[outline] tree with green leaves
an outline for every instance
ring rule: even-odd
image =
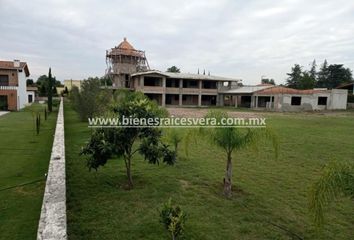
[[[88,119],[100,114],[103,114],[106,110],[108,106],[111,99],[111,94],[110,90],[105,89],[101,89],[101,82],[98,77],[92,78],[90,77],[82,82],[80,92],[77,87],[71,89],[70,96],[73,103],[74,108],[79,114],[81,121],[87,121]]]
[[[51,72],[51,68],[49,68],[48,79],[48,87],[47,91],[48,101],[47,100],[48,107],[48,111],[51,112],[52,112],[52,105],[53,89],[53,81]]]
[[[239,151],[255,145],[261,142],[262,139],[266,138],[270,140],[275,151],[276,157],[278,154],[278,141],[276,136],[273,132],[266,128],[264,129],[241,129],[236,126],[226,126],[224,127],[207,128],[206,132],[204,128],[201,128],[201,132],[205,134],[210,141],[215,145],[223,150],[226,155],[226,165],[225,176],[223,180],[224,188],[224,195],[227,197],[231,197],[232,193],[232,186],[233,166],[232,159],[234,151]],[[222,126],[222,121],[220,120],[228,117],[227,113],[219,111],[210,111],[206,117],[209,118],[216,119],[217,123],[217,126]]]
[[[302,68],[299,64],[295,64],[292,68],[290,73],[287,73],[288,76],[287,81],[287,86],[293,88],[297,88],[299,87],[302,76]]]
[[[27,78],[26,83],[27,88],[29,86],[33,86],[34,84],[34,83],[33,79],[28,79]]]
[[[184,232],[184,227],[186,219],[186,215],[179,206],[173,206],[172,204],[172,200],[170,197],[169,199],[163,206],[163,207],[160,212],[160,221],[169,232],[171,235],[172,240],[175,240],[179,238]]]
[[[312,81],[315,82],[316,82],[317,76],[317,69],[316,71],[317,67],[316,60],[314,59],[312,63],[310,71],[308,72],[310,77],[311,77]]]
[[[316,86],[319,87],[332,89],[342,84],[347,83],[353,81],[352,71],[348,68],[345,68],[343,64],[334,64],[328,65],[328,64],[327,60],[325,60],[321,67],[319,72],[318,73],[318,80]]]
[[[117,128],[105,128],[94,130],[86,146],[82,149],[81,154],[87,155],[87,165],[89,169],[97,169],[101,166],[105,165],[108,160],[116,157],[124,159],[129,189],[133,188],[132,169],[132,163],[134,155],[140,153],[150,164],[157,164],[161,161],[172,166],[175,162],[175,153],[169,149],[169,146],[161,142],[162,133],[161,129],[154,127],[141,126],[135,127],[123,127]],[[119,122],[123,122],[125,118],[133,117],[139,119],[145,119],[145,120],[158,118],[166,115],[165,111],[159,108],[155,102],[151,101],[141,92],[120,91],[118,95],[117,100],[112,106],[112,111],[110,115],[115,117]]]
[[[167,72],[180,73],[180,69],[175,66],[172,66],[168,68],[167,71]]]
[[[328,206],[335,200],[343,196],[354,197],[354,165],[347,163],[341,163],[333,161],[324,166],[320,178],[312,185],[309,196],[309,209],[314,223],[317,229],[320,230],[322,229],[324,222],[324,214]]]
[[[303,72],[299,82],[298,83],[297,89],[312,89],[314,88],[316,83],[316,79],[312,77],[310,72],[304,71],[306,72]]]

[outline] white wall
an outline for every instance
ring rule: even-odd
[[[327,92],[324,92],[312,94],[280,94],[276,95],[277,100],[275,102],[275,109],[285,111],[292,111],[313,110],[324,110],[326,109],[331,110],[335,110],[346,109],[347,105],[347,90],[338,89],[334,89]],[[301,105],[297,106],[291,105],[291,97],[301,97]],[[327,97],[327,106],[322,105],[318,105],[318,97]]]
[[[331,92],[331,100],[332,98],[330,109],[346,109],[347,107],[347,100],[348,90],[344,89],[333,89]]]
[[[22,69],[22,72],[19,72],[18,70],[18,83],[17,100],[18,110],[24,108],[25,106],[28,102],[27,94],[26,89],[26,78],[24,69]]]

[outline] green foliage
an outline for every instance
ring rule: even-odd
[[[311,72],[305,71],[303,71],[301,66],[299,64],[295,64],[290,73],[287,73],[288,76],[287,81],[287,86],[292,88],[299,89],[310,89],[314,88],[316,81],[314,70],[316,72],[314,64],[312,67],[310,71]]]
[[[33,79],[27,79],[26,82],[26,86],[33,86],[34,84],[34,83]]]
[[[170,197],[169,199],[163,206],[160,212],[160,221],[169,232],[170,233],[173,240],[178,239],[178,237],[182,235],[184,232],[184,227],[186,219],[186,215],[181,209],[179,206],[173,206],[172,204],[172,200]]]
[[[167,71],[168,72],[180,73],[180,69],[175,66],[172,66],[168,68]]]
[[[81,121],[87,121],[87,119],[102,114],[107,111],[107,109],[110,105],[112,97],[110,90],[106,89],[101,89],[100,84],[100,79],[96,77],[97,78],[91,78],[84,80],[81,86],[81,92],[75,85],[71,90],[70,94],[70,98],[74,105],[74,108],[79,114]]]
[[[324,223],[324,213],[328,205],[336,199],[342,195],[354,197],[354,166],[351,164],[346,164],[340,163],[333,161],[328,164],[322,169],[322,173],[320,178],[313,184],[310,191],[309,200],[309,209],[314,223],[316,227],[320,230]]]
[[[352,73],[350,69],[343,66],[343,64],[334,64],[328,65],[327,60],[325,60],[321,67],[320,71],[318,73],[318,80],[316,85],[317,87],[328,88],[334,88],[342,84],[347,83],[353,81]]]
[[[87,165],[90,171],[93,169],[97,170],[100,166],[104,166],[109,158],[112,156],[112,144],[111,144],[107,141],[107,137],[104,135],[106,134],[104,130],[97,130],[99,131],[94,131],[92,135],[91,136],[89,143],[84,147],[82,149],[80,154],[89,156],[87,158]]]
[[[42,75],[37,79],[36,84],[37,88],[38,87],[39,96],[48,96],[49,83],[49,79],[47,75]],[[55,87],[60,86],[62,85],[60,81],[56,80],[56,78],[54,77],[52,77],[52,94],[55,95],[57,94]]]
[[[114,156],[123,158],[126,167],[129,186],[133,187],[131,172],[131,163],[133,155],[138,152],[144,156],[145,160],[152,164],[159,164],[160,160],[167,164],[172,165],[175,163],[175,155],[174,151],[169,150],[168,146],[161,142],[162,133],[159,128],[143,127],[128,127],[99,129],[95,130],[91,136],[88,143],[83,149],[81,153],[88,156],[87,161],[88,167],[96,169],[100,166],[104,166],[108,159]],[[110,114],[115,117],[122,123],[124,118],[131,117],[142,119],[152,119],[164,116],[165,112],[160,109],[155,102],[150,101],[145,95],[139,92],[135,92],[121,91],[115,98]],[[136,142],[140,142],[138,146],[134,148]]]
[[[175,128],[169,128],[171,129],[166,129],[165,133],[167,140],[174,148],[175,153],[177,159],[178,153],[179,146],[183,139],[183,133],[177,129]]]
[[[278,152],[279,144],[276,136],[271,130],[267,128],[261,129],[241,129],[236,126],[227,126],[223,127],[208,128],[206,129],[201,127],[200,132],[204,134],[210,142],[220,148],[225,152],[227,159],[225,175],[224,182],[224,192],[225,196],[229,197],[231,196],[232,176],[233,169],[232,168],[232,155],[235,150],[241,150],[252,146],[257,150],[257,144],[261,142],[262,139],[269,139],[272,143],[273,149],[274,147],[276,157],[278,157]],[[217,126],[222,126],[221,118],[227,118],[228,116],[226,112],[218,111],[209,111],[206,117],[209,118],[215,118],[217,122]]]
[[[100,82],[101,86],[112,86],[112,79],[110,77],[106,76],[100,78]]]
[[[316,69],[317,65],[315,59],[312,63],[311,69],[308,71],[303,71],[301,66],[299,64],[295,64],[290,73],[287,73],[288,76],[287,81],[287,86],[292,88],[301,89],[311,89],[315,87],[326,88],[332,89],[342,84],[350,82],[353,80],[351,71],[349,68],[345,68],[342,64],[334,64],[328,65],[327,61],[326,59],[317,73]]]

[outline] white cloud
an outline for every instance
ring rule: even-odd
[[[279,0],[265,1],[217,0],[205,1],[191,0],[169,1],[155,0],[145,1],[131,0],[133,1],[63,0],[48,1],[40,0],[18,1],[0,0],[2,21],[0,23],[0,31],[3,35],[0,39],[0,57],[6,59],[19,58],[28,61],[34,78],[46,73],[50,65],[58,79],[73,78],[84,78],[95,75],[103,75],[105,68],[105,50],[117,45],[126,36],[136,48],[145,50],[151,66],[163,70],[172,65],[177,65],[185,72],[196,72],[198,68],[205,69],[213,74],[238,77],[242,77],[245,83],[257,83],[263,74],[273,78],[282,83],[286,77],[286,73],[295,62],[306,67],[315,57],[320,64],[325,58],[331,63],[346,63],[347,67],[354,68],[354,23],[354,4],[344,0],[331,1]]]

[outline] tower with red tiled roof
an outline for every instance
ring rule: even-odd
[[[117,46],[106,51],[106,62],[107,66],[106,73],[112,80],[114,87],[119,88],[130,88],[131,74],[139,72],[148,70],[149,68],[148,62],[145,55],[145,51],[137,50],[124,38],[122,42]]]

